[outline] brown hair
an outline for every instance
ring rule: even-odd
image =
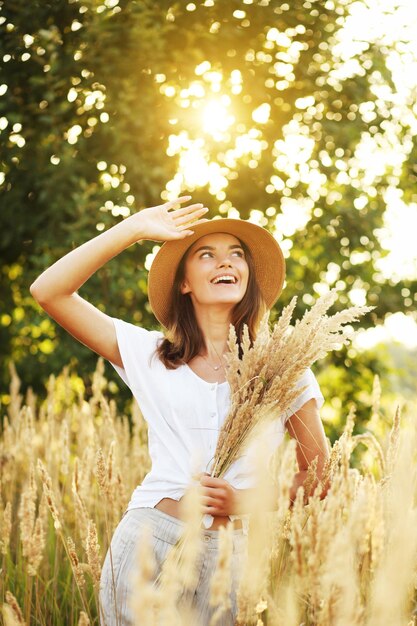
[[[193,306],[189,294],[182,294],[180,288],[185,272],[185,262],[188,254],[188,250],[183,256],[178,266],[174,282],[172,303],[166,336],[158,345],[156,353],[165,366],[169,369],[175,369],[181,365],[188,362],[206,347],[202,332],[196,320]],[[249,336],[252,344],[256,336],[256,331],[262,316],[266,310],[266,306],[256,278],[253,260],[249,250],[244,243],[240,242],[244,251],[249,270],[248,285],[244,296],[240,302],[236,304],[232,312],[232,323],[235,329],[239,343],[241,343],[244,325],[248,326]]]

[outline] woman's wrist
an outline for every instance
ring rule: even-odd
[[[131,244],[140,242],[147,239],[146,224],[141,210],[131,215],[123,220],[122,224],[124,224],[125,228],[128,229],[131,235]]]
[[[233,487],[234,496],[231,514],[238,515],[244,515],[250,513],[253,509],[255,505],[257,492],[258,490],[254,488],[241,489]]]
[[[155,217],[155,213],[152,213],[152,209],[146,208],[133,214],[124,220],[124,221],[128,223],[133,237],[133,242],[140,242],[144,240],[159,241],[162,239],[158,231],[160,227]]]

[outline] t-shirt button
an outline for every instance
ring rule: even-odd
[[[216,417],[216,412],[213,412],[209,415],[213,418]]]
[[[216,386],[214,385],[211,386],[211,391],[214,391],[216,388]]]

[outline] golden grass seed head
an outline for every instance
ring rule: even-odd
[[[226,527],[221,526],[219,529],[219,545],[217,559],[216,568],[210,583],[210,589],[209,604],[216,608],[213,614],[210,624],[215,626],[223,613],[228,610],[231,606],[230,590],[231,586],[231,567],[233,547],[233,526],[230,521]]]
[[[67,545],[68,553],[72,567],[73,573],[76,581],[79,587],[84,587],[86,583],[84,575],[83,569],[80,564],[76,550],[75,544],[70,535],[67,539]]]
[[[189,488],[181,500],[181,517],[184,522],[182,533],[179,543],[178,556],[178,571],[177,575],[185,589],[189,589],[197,584],[199,574],[197,570],[197,561],[202,549],[202,545],[201,536],[202,532],[201,523],[201,500],[203,492],[203,487],[199,482],[195,481]]]
[[[18,515],[20,522],[20,537],[22,545],[22,552],[24,557],[26,557],[30,549],[35,521],[36,509],[36,485],[34,484],[33,473],[33,465],[31,462],[30,471],[30,477],[27,484],[22,491],[18,513]]]
[[[6,603],[3,607],[3,613],[5,620],[5,626],[26,626],[26,622],[23,617],[23,614],[17,601],[15,597],[11,592],[7,590],[5,596]]]
[[[12,510],[11,503],[8,501],[3,512],[0,527],[0,553],[6,556],[10,544],[10,540],[12,525]]]
[[[4,603],[2,607],[2,614],[3,618],[4,626],[19,626],[24,625],[26,626],[26,622],[19,621],[15,613],[8,603]]]
[[[46,501],[52,515],[54,522],[54,528],[59,531],[62,527],[62,525],[58,509],[56,505],[55,499],[52,487],[52,481],[42,461],[38,459],[37,467],[40,474]]]
[[[61,450],[61,457],[60,470],[65,477],[68,474],[69,470],[70,450],[69,449],[69,432],[68,423],[66,419],[64,419],[61,426],[60,442]]]
[[[146,524],[142,530],[142,535],[135,548],[136,558],[135,566],[131,572],[130,576],[132,585],[136,592],[131,595],[129,604],[133,614],[135,624],[143,623],[152,626],[158,626],[157,615],[159,606],[162,599],[157,587],[153,585],[156,568],[156,563],[153,551],[151,546],[152,540],[152,528]]]
[[[77,626],[90,626],[90,621],[87,615],[84,611],[81,611],[80,614]]]
[[[39,515],[36,520],[33,534],[29,546],[27,554],[28,563],[27,568],[28,574],[33,577],[38,574],[38,570],[43,558],[45,545],[46,535],[43,517]]]
[[[102,449],[100,447],[96,452],[96,459],[94,471],[99,487],[101,493],[107,496],[109,492],[109,487],[108,482],[106,462],[105,461]]]
[[[97,589],[100,583],[101,569],[101,559],[100,546],[98,540],[96,526],[94,522],[90,519],[88,527],[87,540],[86,546],[87,560],[91,570],[94,585]]]

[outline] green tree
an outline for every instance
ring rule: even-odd
[[[381,279],[374,263],[384,254],[374,231],[382,225],[385,189],[392,183],[393,172],[386,170],[369,184],[357,155],[360,143],[379,141],[393,116],[392,105],[378,101],[374,84],[392,84],[382,49],[366,44],[355,56],[356,69],[349,74],[341,71],[343,64],[335,44],[350,3],[346,1],[242,2],[160,2],[125,0],[0,2],[1,83],[7,87],[0,99],[1,163],[4,178],[0,201],[1,300],[0,337],[4,357],[0,371],[2,391],[6,393],[8,360],[13,359],[25,384],[41,391],[43,379],[72,359],[83,375],[93,370],[95,357],[40,312],[27,290],[36,276],[56,259],[129,213],[167,198],[167,187],[188,191],[211,208],[211,215],[237,209],[243,219],[257,215],[265,226],[281,228],[284,249],[289,252],[287,286],[277,307],[287,303],[294,293],[301,294],[296,314],[300,315],[324,280],[341,288],[340,305],[347,305],[351,289],[365,289],[368,303],[378,307],[365,323],[381,322],[387,313],[410,305],[410,299],[402,295],[416,286],[410,280],[394,284]],[[108,313],[151,327],[157,325],[147,304],[145,259],[155,244],[148,242],[130,248],[99,271],[82,289],[82,294]],[[227,184],[218,190],[208,182],[192,183],[174,178],[181,169],[181,152],[170,145],[180,135],[188,141],[201,140],[206,161],[217,167]],[[227,95],[236,122],[216,135],[203,129],[201,119],[202,103],[218,95]],[[301,208],[306,214],[305,225],[287,232],[286,222]],[[338,359],[338,367],[346,367],[346,354]],[[355,381],[357,390],[362,385],[359,372]]]

